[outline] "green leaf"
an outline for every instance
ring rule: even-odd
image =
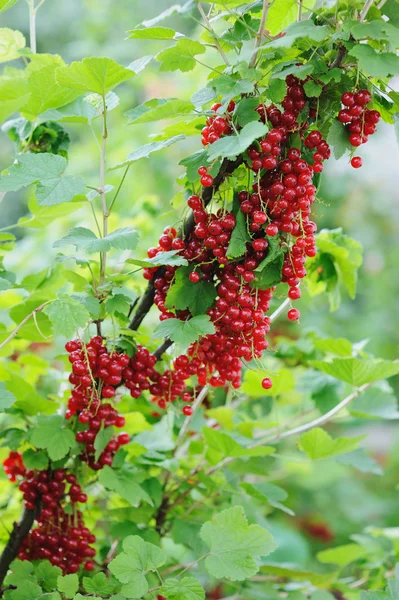
[[[272,506],[292,516],[295,514],[291,510],[282,504],[288,497],[287,492],[280,487],[270,483],[265,483],[265,482],[253,484],[244,482],[239,485],[249,495],[264,503],[265,500]]]
[[[344,125],[337,119],[333,119],[327,136],[327,140],[329,144],[332,148],[335,159],[340,159],[347,151],[350,152],[353,148],[349,141],[349,135]]]
[[[79,588],[79,579],[77,574],[71,574],[67,575],[58,577],[57,584],[57,589],[64,594],[67,599],[72,599],[77,592]]]
[[[86,577],[83,578],[83,585],[86,592],[90,594],[98,594],[102,596],[111,594],[115,588],[114,582],[113,582],[102,572],[96,573],[92,578]]]
[[[57,70],[56,77],[59,84],[72,89],[76,89],[82,92],[92,92],[97,93],[103,96],[118,85],[134,76],[134,71],[125,68],[110,58],[104,58],[88,57],[79,62],[74,62],[67,67],[62,67]]]
[[[285,565],[274,563],[266,563],[261,568],[261,572],[265,574],[277,576],[284,579],[298,581],[310,582],[314,585],[323,588],[330,588],[337,579],[338,575],[337,571],[326,573],[316,573],[299,568],[292,567]]]
[[[99,481],[106,489],[114,491],[127,501],[131,506],[136,506],[143,501],[153,506],[153,502],[145,490],[133,479],[131,474],[113,470],[109,467],[105,466],[100,473],[99,477]]]
[[[281,280],[282,269],[284,261],[284,250],[280,245],[279,239],[275,237],[269,237],[268,240],[269,244],[268,253],[264,260],[261,262],[255,270],[255,278],[251,285],[253,287],[261,289],[267,289],[280,282]]]
[[[367,550],[360,545],[352,543],[325,550],[318,553],[317,558],[320,562],[328,564],[334,564],[343,567],[363,557],[367,554]]]
[[[172,250],[170,251],[160,252],[153,258],[144,260],[140,259],[128,259],[125,261],[129,264],[133,264],[145,268],[151,268],[155,266],[161,266],[165,265],[176,266],[188,266],[188,261],[180,255],[178,250]]]
[[[109,168],[108,170],[113,170],[125,167],[140,159],[144,158],[148,158],[152,153],[163,149],[183,139],[185,139],[185,135],[178,135],[166,140],[156,142],[152,142],[144,145],[139,148],[128,155],[127,159],[123,162]]]
[[[184,14],[188,12],[192,9],[193,5],[190,0],[184,3],[184,5],[174,4],[159,15],[149,20],[142,21],[142,25],[145,27],[151,27],[157,24],[167,18],[175,14]]]
[[[152,55],[147,55],[137,59],[129,64],[129,69],[133,71],[136,74],[140,73],[152,60],[155,57]]]
[[[227,252],[228,258],[238,258],[244,255],[246,251],[247,247],[247,243],[251,240],[250,236],[248,232],[247,221],[246,216],[239,210],[236,216],[236,224],[232,233],[228,247]]]
[[[96,437],[94,441],[95,457],[95,461],[99,461],[98,460],[101,454],[111,440],[114,434],[114,430],[113,427],[104,427],[98,432]]]
[[[348,357],[352,356],[352,352],[353,348],[351,342],[345,338],[326,338],[322,339],[318,339],[314,340],[315,347],[322,351],[326,353],[330,353],[340,357]]]
[[[4,121],[8,117],[25,105],[30,96],[26,79],[10,78],[2,76],[4,77],[0,77],[0,121]]]
[[[14,394],[10,391],[6,389],[6,385],[4,382],[0,382],[0,411],[3,411],[11,407],[16,401],[17,400]]]
[[[156,101],[152,100],[124,114],[129,118],[129,124],[136,124],[152,122],[183,116],[192,112],[195,108],[192,102],[172,98],[170,99],[158,100]]]
[[[178,40],[175,46],[165,49],[155,56],[156,60],[161,63],[160,71],[176,71],[187,72],[193,70],[197,64],[194,56],[205,53],[206,47],[197,41],[184,38],[179,40]]]
[[[227,434],[205,426],[203,429],[204,438],[208,447],[212,450],[217,452],[219,456],[214,462],[219,462],[220,458],[227,457],[227,456],[234,457],[266,456],[275,453],[275,448],[265,446],[261,447],[247,448],[243,446]]]
[[[234,506],[214,516],[212,520],[205,523],[201,528],[200,535],[203,540],[210,548],[210,554],[205,560],[205,565],[209,573],[216,578],[225,578],[235,581],[242,581],[256,574],[259,569],[256,559],[267,555],[276,548],[276,544],[271,535],[264,529],[258,525],[249,525],[242,506]]]
[[[58,577],[62,575],[62,571],[59,567],[51,565],[51,563],[47,560],[43,560],[38,563],[35,568],[35,574],[37,578],[38,582],[46,591],[50,592],[57,587],[57,583]],[[33,468],[38,468],[41,470],[39,467],[27,467],[28,469]],[[24,464],[26,464],[25,461],[24,459]],[[58,592],[53,592],[56,594]]]
[[[238,135],[224,136],[208,147],[208,152],[209,162],[219,157],[233,158],[241,154],[252,144],[255,139],[261,138],[268,132],[268,127],[264,123],[253,121],[244,126]]]
[[[110,314],[120,313],[121,314],[127,314],[130,308],[131,303],[131,299],[127,296],[123,294],[116,294],[106,300],[105,305],[106,310]]]
[[[115,230],[103,238],[97,238],[94,232],[88,229],[81,227],[75,227],[69,231],[67,235],[53,244],[54,247],[61,247],[70,245],[74,245],[78,251],[83,250],[90,254],[101,252],[108,251],[112,248],[120,250],[134,250],[137,245],[139,237],[138,231],[130,226]]]
[[[200,150],[186,157],[179,162],[179,164],[187,168],[187,178],[190,183],[198,180],[198,168],[201,166],[209,166],[207,150]]]
[[[395,420],[399,418],[398,406],[398,402],[396,398],[392,393],[376,387],[372,387],[357,397],[349,406],[349,410],[352,415],[356,417],[365,418]]]
[[[272,36],[281,33],[285,28],[296,20],[298,11],[296,0],[275,0],[269,9],[267,17],[266,26]]]
[[[109,563],[109,569],[119,582],[123,584],[121,593],[128,598],[140,598],[146,594],[149,588],[145,575],[149,571],[153,571],[157,569],[165,563],[166,558],[162,550],[156,546],[144,541],[140,536],[129,536],[124,539],[122,546],[124,551]]]
[[[287,88],[285,81],[281,79],[272,79],[269,83],[267,90],[267,96],[272,102],[276,103],[280,103],[284,98],[286,94]]]
[[[129,39],[139,39],[162,40],[173,40],[176,34],[176,31],[170,28],[162,27],[150,27],[146,28],[139,28],[127,31]]]
[[[388,41],[395,47],[399,46],[399,29],[390,23],[383,20],[374,20],[367,23],[357,23],[351,27],[352,36],[357,40],[366,38],[370,38],[378,41],[383,39]]]
[[[253,92],[254,88],[254,82],[245,79],[224,74],[217,78],[212,80],[208,83],[208,87],[214,88],[222,96],[225,103],[227,103],[230,99],[243,94],[249,94]]]
[[[101,304],[98,299],[92,296],[89,296],[85,294],[73,294],[71,297],[75,300],[79,301],[88,311],[90,315],[93,319],[99,319],[101,312]],[[79,264],[78,259],[76,264]],[[87,264],[83,262],[82,264]]]
[[[170,309],[183,310],[188,308],[193,316],[204,315],[208,309],[212,306],[217,294],[215,286],[210,282],[201,280],[197,283],[192,283],[189,279],[189,275],[193,267],[182,267],[175,273],[175,278],[167,293],[166,297],[165,306]]]
[[[301,449],[313,460],[323,459],[347,453],[357,449],[359,441],[363,439],[366,436],[362,436],[350,438],[339,438],[333,439],[326,431],[321,428],[314,428],[301,436],[300,441]]]
[[[186,321],[181,321],[175,318],[168,319],[158,324],[155,329],[152,337],[157,338],[165,338],[167,337],[178,344],[180,348],[186,348],[202,336],[209,334],[215,333],[215,328],[208,315],[200,315]]]
[[[313,73],[314,69],[313,63],[309,63],[298,66],[297,64],[289,64],[288,66],[284,66],[284,62],[283,64],[277,64],[272,75],[271,74],[271,79],[279,78],[280,79],[285,79],[288,75],[293,74],[300,79],[303,80]]]
[[[358,60],[360,69],[365,72],[368,76],[372,77],[383,78],[399,74],[399,58],[396,54],[389,52],[378,52],[370,46],[365,44],[358,44],[349,51],[349,55],[356,57]]]
[[[74,101],[80,92],[60,85],[56,78],[56,72],[61,66],[57,60],[52,63],[42,68],[36,69],[29,75],[28,82],[28,90],[30,94],[29,100],[22,108],[23,113],[33,117],[36,117],[48,110],[54,110]]]
[[[355,358],[334,358],[331,362],[315,361],[310,361],[310,365],[336,378],[351,384],[356,387],[382,379],[388,378],[399,373],[399,362],[395,362],[386,360],[374,359],[367,359],[363,360]]]
[[[99,112],[85,98],[80,97],[69,103],[57,108],[50,108],[40,115],[40,119],[43,120],[60,121],[70,123],[89,123],[94,119],[99,116]]]
[[[0,63],[11,61],[20,58],[19,50],[25,47],[26,43],[25,37],[23,35],[20,31],[7,28],[0,28]],[[1,7],[0,5],[0,13],[1,11]]]
[[[36,583],[32,581],[22,581],[18,581],[18,585],[17,589],[7,592],[6,600],[36,600],[41,597],[42,593],[42,588]]]
[[[253,121],[258,121],[260,117],[259,113],[255,110],[259,103],[257,98],[246,97],[241,100],[238,104],[236,109],[234,115],[237,119],[238,124],[242,127],[249,123]]]
[[[323,89],[322,85],[310,79],[303,86],[307,96],[310,97],[318,97],[320,96]]]
[[[65,337],[72,337],[80,327],[85,327],[90,319],[90,315],[86,308],[79,302],[66,294],[60,294],[56,300],[47,305],[44,309],[45,314],[48,316],[53,326],[55,335],[61,335]]]
[[[217,95],[215,89],[207,87],[203,87],[197,91],[191,96],[191,100],[194,105],[199,108],[215,99]]]
[[[270,43],[266,44],[266,48],[274,47],[272,48],[280,47],[291,48],[296,40],[302,38],[308,38],[314,41],[319,42],[323,41],[323,39],[329,35],[329,28],[326,26],[316,26],[312,20],[302,20],[288,26],[285,31],[285,35],[274,40]]]
[[[193,577],[185,577],[179,581],[178,579],[167,579],[164,583],[159,593],[168,600],[204,600],[205,596],[205,591],[199,582]]]
[[[23,411],[27,416],[33,416],[39,413],[46,414],[53,414],[57,409],[58,405],[37,393],[34,387],[23,378],[12,372],[9,379],[5,382],[6,389],[13,394],[17,399],[13,407]]]
[[[8,174],[0,176],[0,191],[17,191],[22,188],[35,183],[37,184],[36,197],[39,205],[44,206],[49,206],[66,202],[71,201],[75,195],[82,194],[85,189],[85,184],[83,179],[70,176],[61,177],[68,163],[64,157],[48,153],[40,154],[22,154],[18,155],[15,163],[8,168]]]
[[[29,449],[23,453],[23,463],[27,469],[39,470],[43,470],[47,469],[49,461],[46,453],[41,451],[37,451],[37,452],[32,449]]]
[[[336,458],[336,462],[348,466],[352,467],[363,473],[371,473],[375,475],[383,475],[383,471],[381,467],[375,459],[371,457],[366,454],[363,448],[359,448],[351,452],[341,455]]]
[[[63,417],[57,415],[49,417],[38,417],[37,426],[33,428],[31,435],[31,443],[38,448],[47,450],[49,456],[51,460],[56,461],[65,457],[73,446],[75,442],[75,437],[73,431],[65,427],[65,421]]]

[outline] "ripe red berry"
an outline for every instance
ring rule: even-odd
[[[200,276],[198,272],[194,271],[190,273],[189,278],[192,283],[198,283],[200,279]]]
[[[351,166],[356,169],[360,168],[362,165],[362,158],[358,156],[356,156],[351,159]]]
[[[205,187],[210,187],[212,186],[214,181],[212,176],[208,174],[204,175],[203,175],[200,180],[202,186]]]
[[[271,389],[273,385],[273,383],[271,379],[266,377],[266,378],[263,379],[261,383],[262,387],[266,390]]]
[[[192,406],[187,405],[183,407],[182,411],[183,415],[187,416],[187,417],[192,415],[193,414],[193,410]]]
[[[290,321],[294,321],[298,320],[300,316],[300,311],[294,308],[292,309],[290,309],[287,314],[288,318]]]

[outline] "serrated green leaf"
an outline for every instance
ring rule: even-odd
[[[373,20],[367,23],[357,23],[351,27],[352,36],[357,40],[366,38],[370,38],[378,41],[381,40],[387,40],[395,47],[399,46],[399,33],[398,28],[393,25],[392,24],[381,19],[382,20]]]
[[[399,362],[375,359],[339,358],[334,358],[331,362],[315,361],[310,361],[311,366],[350,384],[356,387],[369,383],[390,377],[399,373]]]
[[[353,56],[358,59],[360,69],[365,72],[368,76],[382,78],[399,74],[399,58],[396,54],[389,52],[378,52],[370,46],[365,44],[358,44],[349,51],[349,55]]]
[[[255,370],[246,370],[244,377],[244,382],[241,389],[246,394],[253,397],[276,396],[290,392],[295,388],[295,380],[291,370],[287,369],[281,369],[273,374],[272,380],[273,384],[272,388],[266,390],[261,386],[262,379],[266,376],[265,372],[259,369]]]
[[[161,63],[160,71],[176,71],[187,72],[193,70],[197,64],[194,57],[200,54],[204,54],[206,50],[205,46],[197,41],[184,38],[177,41],[176,45],[162,51],[155,56],[156,60]]]
[[[296,0],[277,0],[270,6],[267,17],[266,26],[272,36],[281,33],[285,28],[296,20],[297,16],[298,8]]]
[[[25,37],[23,35],[20,31],[7,28],[0,28],[0,63],[11,61],[20,58],[19,50],[25,47],[26,43]],[[1,7],[0,8],[0,12],[2,12]]]
[[[249,123],[253,121],[259,121],[260,117],[259,113],[255,110],[259,103],[258,98],[252,98],[248,97],[242,99],[238,104],[235,111],[234,115],[237,119],[237,121],[240,126],[244,126]]]
[[[353,348],[351,342],[345,338],[326,338],[322,339],[318,339],[314,340],[314,345],[320,350],[326,353],[330,353],[342,357],[347,357],[352,356],[352,352]]]
[[[262,138],[268,131],[267,125],[257,121],[251,122],[244,126],[238,135],[233,135],[222,137],[214,143],[209,146],[208,153],[209,161],[213,161],[215,159],[220,157],[233,158],[241,154],[252,144],[255,139]]]
[[[90,92],[97,93],[103,96],[118,85],[134,76],[134,72],[120,65],[110,58],[87,57],[80,62],[74,62],[67,67],[60,67],[56,73],[56,78],[59,84],[72,89],[76,89],[82,92]]]
[[[139,39],[162,40],[173,40],[176,34],[176,31],[170,28],[162,27],[156,27],[140,28],[127,31],[129,39]]]
[[[318,97],[320,96],[323,89],[322,85],[310,79],[306,83],[305,81],[304,88],[305,92],[308,97]]]
[[[4,77],[0,77],[0,120],[3,121],[8,117],[25,105],[29,98],[30,94],[28,90],[28,85],[26,79],[22,79],[3,76]]]
[[[194,93],[191,97],[191,101],[196,107],[201,108],[201,107],[215,99],[217,95],[216,91],[212,88],[207,87],[203,87]]]
[[[297,39],[304,38],[308,38],[316,42],[320,42],[329,35],[329,29],[326,25],[320,26],[316,26],[311,19],[307,20],[304,20],[293,23],[286,28],[284,35],[271,42],[266,45],[267,48],[273,47],[274,48],[278,47],[291,48]],[[289,9],[293,10],[292,3],[288,0],[287,4]],[[279,17],[284,18],[283,13]],[[286,18],[290,18],[289,13]],[[281,2],[281,0],[277,0],[277,2]]]
[[[179,162],[179,164],[187,168],[187,178],[190,183],[196,181],[198,178],[198,168],[201,166],[209,166],[207,150],[200,150],[186,157]]]
[[[124,114],[129,118],[129,124],[136,124],[145,123],[174,118],[186,115],[192,112],[195,108],[193,103],[185,100],[172,98],[159,101],[154,106],[154,99]]]
[[[228,247],[227,252],[228,258],[238,258],[244,255],[246,251],[247,247],[247,243],[250,242],[251,238],[248,232],[247,220],[244,214],[240,209],[236,216],[236,224],[232,233]]]
[[[171,266],[188,266],[188,261],[180,255],[178,250],[172,250],[170,251],[160,252],[155,256],[153,258],[144,260],[136,259],[127,259],[127,263],[149,268],[156,266],[170,265]]]
[[[101,454],[113,437],[114,433],[113,427],[105,427],[100,429],[94,441],[95,457],[95,461],[99,461],[98,460]]]
[[[16,401],[17,400],[14,394],[10,391],[6,389],[6,385],[4,382],[0,382],[0,411],[3,411],[11,407]]]
[[[182,267],[176,271],[175,278],[166,295],[165,306],[170,309],[183,310],[188,308],[193,316],[204,315],[208,309],[212,306],[217,294],[215,286],[212,283],[202,280],[197,283],[192,283],[189,279],[189,275],[192,269],[191,267]]]
[[[57,589],[64,594],[67,599],[72,599],[78,591],[79,587],[79,579],[77,574],[71,574],[67,575],[58,577],[57,584]]]
[[[44,452],[38,451],[34,451],[33,449],[29,449],[23,453],[23,463],[27,469],[39,470],[43,470],[47,469],[49,461],[47,454]]]
[[[128,155],[127,159],[123,162],[109,168],[108,170],[113,170],[125,167],[143,158],[148,158],[152,153],[163,149],[183,139],[185,139],[185,135],[178,135],[168,139],[157,142],[152,142],[144,145],[139,148]]]
[[[287,499],[288,495],[286,491],[280,487],[273,484],[264,482],[254,484],[245,482],[240,484],[240,487],[249,495],[262,502],[267,501],[272,506],[283,511],[293,516],[294,512],[281,503]]]
[[[359,448],[351,452],[341,455],[336,458],[336,462],[348,466],[352,467],[363,473],[371,473],[375,475],[383,475],[383,471],[381,467],[375,459],[371,457],[366,454],[364,448]]]
[[[32,581],[23,581],[22,583],[20,579],[16,590],[8,591],[6,600],[36,600],[41,597],[42,593],[42,588],[36,583]]]
[[[131,303],[131,299],[127,296],[123,294],[115,294],[106,300],[105,305],[106,310],[110,314],[120,313],[121,314],[127,314],[130,308]]]
[[[31,384],[27,382],[24,378],[19,376],[12,372],[9,379],[5,382],[6,389],[14,395],[17,400],[13,406],[23,411],[26,415],[33,416],[39,413],[46,414],[53,414],[57,409],[59,405],[40,395]]]
[[[285,82],[281,79],[275,79],[270,81],[267,90],[267,96],[272,102],[277,103],[281,103],[285,96],[287,91],[287,87]]]
[[[349,409],[350,413],[355,417],[364,418],[378,419],[395,420],[399,418],[398,405],[397,398],[390,392],[376,387],[372,387],[360,395],[350,404]]]
[[[127,536],[123,542],[123,552],[109,563],[109,568],[112,573],[120,583],[124,584],[121,590],[122,594],[128,598],[141,598],[148,590],[148,583],[145,576],[146,572],[155,570],[164,564],[166,558],[161,549],[156,546],[145,541],[138,536]]]
[[[298,66],[296,63],[285,66],[284,67],[284,63],[278,64],[274,69],[274,71],[271,76],[272,80],[277,78],[280,79],[285,79],[288,75],[293,74],[300,79],[303,80],[313,73],[314,69],[313,63],[309,63]]]
[[[57,583],[58,577],[62,575],[62,570],[58,567],[53,565],[47,560],[43,560],[38,563],[35,567],[35,574],[39,583],[45,591],[50,592],[57,587]],[[28,469],[33,468],[39,468],[37,467],[27,467]],[[58,593],[54,592],[56,594]]]
[[[55,335],[61,335],[67,337],[72,337],[80,327],[85,327],[90,319],[90,315],[86,308],[79,302],[66,294],[60,294],[58,298],[49,304],[43,309],[45,313],[49,318],[53,326]]]
[[[179,581],[178,579],[169,579],[164,582],[160,591],[160,594],[164,596],[168,600],[204,600],[205,596],[205,591],[199,582],[193,577],[185,577]]]
[[[244,94],[253,92],[254,86],[253,82],[245,79],[228,75],[222,75],[216,79],[211,80],[208,84],[208,87],[214,88],[223,98],[225,103],[234,97]]]
[[[69,245],[74,245],[78,251],[83,250],[89,254],[107,251],[112,248],[122,250],[134,250],[137,245],[139,237],[138,231],[130,226],[115,230],[103,238],[97,238],[94,232],[86,228],[80,227],[75,227],[69,231],[67,235],[53,244],[54,247],[61,247]]]
[[[326,431],[321,428],[314,428],[301,436],[300,441],[300,448],[313,460],[323,459],[332,457],[352,451],[358,448],[358,443],[366,436],[362,436],[350,438],[339,438],[333,439]]]
[[[70,176],[61,177],[68,163],[64,157],[48,153],[40,154],[21,154],[17,156],[16,162],[8,168],[8,174],[0,176],[0,191],[16,191],[22,188],[35,183],[37,184],[36,197],[39,205],[48,206],[70,201],[77,195],[82,194],[85,188],[85,184],[83,179]]]
[[[333,150],[334,156],[337,160],[343,156],[347,151],[351,151],[352,147],[349,141],[349,136],[347,131],[345,127],[338,119],[334,119],[332,122],[328,133],[327,140],[329,144]]]
[[[28,90],[30,94],[29,100],[21,109],[23,113],[33,117],[40,115],[46,111],[52,109],[54,110],[74,101],[80,92],[61,85],[56,79],[56,72],[60,65],[57,61],[53,63],[31,72],[28,79]]]
[[[102,596],[107,596],[112,593],[115,589],[115,582],[111,581],[103,572],[98,572],[92,578],[86,577],[83,578],[83,585],[86,592],[90,594],[98,594]]]
[[[136,506],[143,501],[153,506],[153,502],[145,490],[132,478],[131,474],[116,471],[107,466],[105,466],[100,473],[99,478],[100,483],[107,489],[114,491],[118,494],[133,506]]]
[[[73,431],[65,427],[65,420],[59,415],[48,417],[38,417],[37,426],[33,428],[31,435],[31,443],[38,448],[47,450],[50,459],[56,461],[64,458],[75,443],[75,437]]]
[[[179,345],[180,348],[186,348],[202,336],[209,334],[215,333],[215,328],[208,315],[200,315],[186,321],[181,321],[175,318],[168,319],[158,324],[155,329],[152,337],[159,338],[164,338],[168,337]]]
[[[275,453],[274,448],[265,446],[261,447],[247,448],[238,443],[234,438],[227,434],[209,427],[204,427],[203,430],[204,438],[208,447],[221,455],[221,458],[229,456],[234,457],[266,456]],[[219,456],[214,462],[219,462],[220,458]]]
[[[257,525],[249,525],[242,506],[235,506],[214,516],[212,520],[205,523],[201,528],[200,535],[203,540],[210,548],[210,554],[205,560],[206,568],[211,575],[217,578],[225,578],[235,581],[241,581],[258,573],[259,567],[255,559],[267,555],[276,548],[276,544],[271,535],[264,529]]]

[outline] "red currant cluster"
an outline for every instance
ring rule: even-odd
[[[66,349],[69,354],[69,359],[72,364],[72,373],[69,378],[70,382],[74,385],[68,403],[67,420],[78,414],[78,422],[88,428],[76,432],[76,441],[86,446],[80,457],[94,470],[99,470],[106,465],[111,466],[115,454],[122,445],[129,443],[130,439],[128,434],[123,433],[111,439],[97,461],[95,459],[95,450],[94,443],[99,431],[103,428],[112,427],[123,428],[126,420],[107,402],[102,401],[115,396],[116,388],[126,382],[125,372],[130,377],[130,370],[126,370],[131,362],[129,355],[116,352],[110,354],[104,345],[103,340],[100,336],[95,336],[85,345],[79,340],[70,341],[66,345]],[[129,385],[135,389],[137,385],[129,378]]]
[[[228,135],[232,133],[231,122],[231,114],[235,108],[235,103],[232,99],[228,104],[225,117],[219,116],[217,115],[209,117],[206,121],[206,125],[202,130],[202,144],[206,146],[215,142],[224,135]],[[223,105],[219,103],[215,103],[210,109],[216,113]]]
[[[45,519],[42,513],[38,520],[40,525],[31,531],[22,543],[18,556],[19,559],[31,561],[42,559],[48,559],[52,565],[60,567],[65,574],[76,573],[82,565],[86,571],[91,571],[96,567],[93,559],[96,554],[95,549],[91,546],[96,540],[95,536],[84,525],[83,516],[79,511],[75,511],[73,515],[66,514],[61,506],[57,505],[50,517]]]
[[[3,465],[5,473],[11,482],[16,482],[19,476],[24,476],[26,471],[24,464],[23,463],[22,456],[19,452],[12,451],[6,459],[4,460]]]
[[[28,470],[23,463],[22,456],[17,452],[11,452],[9,456],[3,463],[6,474],[12,482],[19,481],[19,488],[23,495],[24,503],[26,508],[33,511],[40,507],[36,525],[22,543],[18,557],[22,560],[30,560],[47,559],[54,565],[61,567],[64,573],[76,573],[82,564],[87,571],[93,570],[95,565],[91,558],[95,557],[96,551],[90,545],[97,540],[84,525],[82,513],[77,509],[77,503],[86,504],[87,496],[77,482],[76,476],[64,469],[46,470]],[[72,507],[72,514],[66,514],[64,508],[67,504]]]
[[[344,107],[340,111],[338,115],[338,120],[344,124],[349,134],[349,143],[356,148],[367,142],[369,136],[375,133],[377,125],[381,117],[380,112],[376,110],[370,110],[365,106],[371,102],[372,97],[369,91],[362,89],[355,93],[349,92],[342,93],[341,101]],[[355,156],[351,160],[351,165],[355,168],[359,168],[363,165],[361,157]]]

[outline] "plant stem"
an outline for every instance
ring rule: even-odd
[[[227,66],[231,66],[228,60],[226,55],[220,45],[218,41],[217,36],[215,32],[212,27],[208,17],[203,9],[203,8],[200,2],[199,2],[197,7],[206,25],[209,32],[212,36],[213,37],[216,48]]]
[[[0,350],[4,348],[18,333],[19,331],[25,324],[28,321],[33,317],[34,318],[38,312],[39,312],[47,305],[53,301],[49,300],[39,306],[35,309],[22,320],[19,324],[11,333],[0,345]]]
[[[109,214],[107,209],[105,189],[105,175],[106,157],[107,139],[108,135],[107,126],[107,110],[105,98],[103,96],[103,124],[102,141],[100,159],[100,178],[101,202],[103,217],[103,239],[108,235],[108,218]],[[99,284],[100,286],[104,284],[106,268],[106,261],[107,255],[106,250],[100,253],[101,264]]]
[[[302,4],[302,0],[299,0],[298,11],[298,15],[297,20],[298,22],[302,20],[302,11],[303,7]]]
[[[298,435],[322,425],[328,422],[339,412],[359,395],[370,387],[373,383],[366,383],[358,388],[328,412],[314,420],[287,431],[278,434],[272,437],[260,439],[247,447],[249,448],[253,448],[265,445],[276,443],[283,439],[286,439]],[[206,474],[209,475],[222,468],[234,460],[234,457],[227,457],[206,471]]]
[[[386,4],[387,0],[381,0],[377,6],[378,9],[380,9]]]
[[[369,10],[373,4],[374,2],[374,0],[366,0],[364,6],[359,15],[359,19],[360,23],[363,23],[366,17]]]
[[[258,56],[258,48],[262,43],[264,35],[267,17],[268,11],[271,5],[268,0],[263,0],[263,9],[259,28],[256,39],[254,51],[251,59],[249,63],[249,67],[251,68],[255,66]]]
[[[27,0],[29,9],[29,18],[30,40],[30,47],[33,53],[36,53],[37,49],[36,42],[36,10],[34,4],[34,0]]]
[[[130,165],[128,165],[125,170],[119,185],[108,209],[108,215],[110,215],[115,202],[118,196],[126,177],[129,169]]]
[[[181,429],[176,443],[177,449],[183,441],[190,426],[191,422],[200,406],[205,398],[209,390],[209,385],[205,385],[197,396],[192,406],[193,411],[191,416],[187,417]]]

